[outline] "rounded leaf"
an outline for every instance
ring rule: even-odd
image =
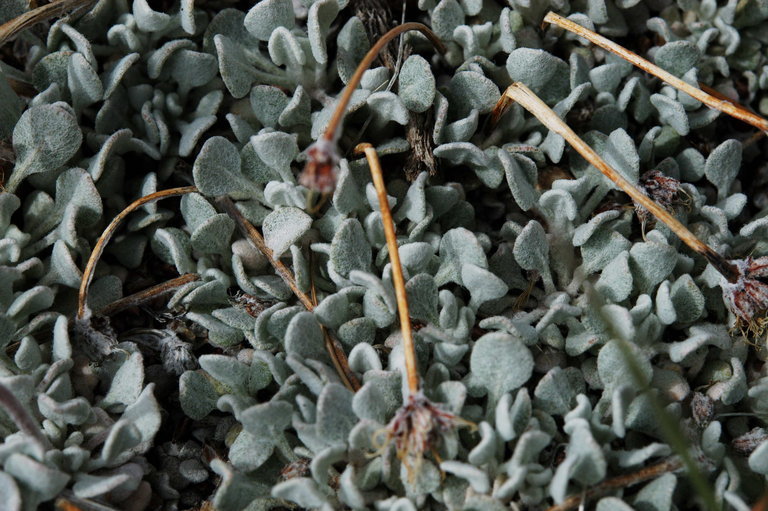
[[[436,90],[435,79],[432,73],[429,63],[422,57],[418,55],[412,55],[403,63],[398,80],[398,95],[407,109],[416,112],[424,112],[432,106]]]
[[[24,112],[15,127],[13,133],[13,145],[16,156],[16,164],[6,186],[6,190],[13,192],[20,182],[28,176],[34,174],[54,170],[65,164],[78,150],[82,142],[82,135],[76,118],[68,108],[62,104],[56,104],[35,106]]]

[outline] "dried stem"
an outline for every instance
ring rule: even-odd
[[[51,446],[49,441],[43,434],[37,424],[37,422],[11,391],[11,390],[0,382],[0,407],[5,410],[21,432],[28,436],[40,451],[41,456]]]
[[[96,0],[58,0],[27,12],[1,25],[0,26],[0,47],[21,32],[36,24],[60,15],[69,9],[73,9],[93,3]]]
[[[125,218],[132,212],[145,204],[154,202],[161,199],[183,195],[198,192],[197,188],[193,186],[188,186],[169,189],[156,192],[142,197],[136,200],[119,213],[110,223],[97,241],[85,268],[81,282],[78,298],[77,318],[82,320],[86,311],[86,302],[88,289],[93,278],[96,266],[107,244],[114,234],[116,230]]]
[[[355,148],[355,152],[364,152],[366,157],[377,194],[391,266],[403,341],[406,370],[410,394],[416,394],[419,389],[419,375],[416,360],[415,346],[412,333],[410,317],[404,278],[401,265],[392,215],[389,206],[387,192],[383,178],[381,166],[375,149],[369,143],[362,143]]]
[[[326,141],[335,142],[338,128],[342,120],[348,104],[364,73],[371,65],[378,56],[379,52],[393,39],[404,32],[416,30],[425,35],[441,54],[445,53],[446,49],[441,40],[426,26],[420,23],[411,22],[400,25],[390,30],[378,39],[361,61],[343,91],[331,118],[322,136]]]
[[[557,505],[549,507],[546,511],[567,511],[578,507],[584,502],[595,498],[611,491],[629,487],[658,477],[664,474],[677,471],[682,467],[682,462],[676,458],[670,458],[660,463],[644,468],[632,473],[612,478],[588,489],[584,492],[568,497],[561,503]]]
[[[217,202],[228,215],[235,220],[241,230],[251,242],[269,261],[275,270],[286,283],[306,309],[311,312],[315,309],[315,304],[311,298],[299,288],[291,271],[284,263],[274,257],[272,251],[267,246],[260,232],[243,216],[229,197],[218,197]],[[324,327],[322,327],[327,351],[338,374],[345,386],[354,392],[360,388],[360,384],[356,377],[349,367],[346,356],[341,347],[328,333]]]
[[[200,276],[196,274],[188,273],[130,295],[117,300],[109,304],[98,312],[100,316],[110,316],[129,308],[139,305],[157,297],[162,296],[172,291],[185,284],[199,280]]]
[[[768,120],[747,110],[743,107],[729,100],[716,97],[699,88],[695,87],[657,66],[647,60],[604,37],[568,19],[551,12],[544,17],[544,23],[552,23],[587,39],[591,42],[619,56],[670,85],[682,91],[710,107],[725,113],[743,121],[763,131],[768,131]]]
[[[695,252],[703,256],[730,282],[736,282],[739,277],[739,272],[731,263],[700,240],[684,225],[667,211],[650,198],[639,188],[611,167],[568,126],[560,117],[529,89],[521,83],[515,82],[507,89],[497,105],[494,114],[500,114],[500,110],[512,101],[518,102],[548,128],[560,135],[590,163],[626,193],[637,203],[644,207],[660,221],[667,225],[677,236]]]

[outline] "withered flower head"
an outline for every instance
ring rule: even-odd
[[[420,391],[408,396],[406,404],[399,409],[383,431],[386,436],[379,449],[379,454],[387,449],[390,444],[394,442],[397,456],[403,464],[407,471],[409,480],[413,481],[420,471],[425,453],[432,452],[436,457],[436,449],[442,436],[454,427],[467,426],[475,429],[475,424],[449,413],[432,402]]]
[[[640,177],[639,184],[646,195],[657,203],[666,210],[671,211],[675,203],[679,201],[679,194],[683,191],[680,186],[680,180],[666,176],[661,172],[657,170],[649,170]],[[649,220],[653,220],[651,213],[643,206],[635,202],[635,207],[637,216],[645,232],[645,227]]]
[[[332,192],[336,186],[337,168],[339,158],[335,143],[324,138],[320,138],[308,148],[307,153],[308,158],[305,166],[299,177],[299,184],[308,188],[324,194]]]
[[[768,310],[768,284],[759,279],[768,276],[768,255],[757,258],[748,257],[742,260],[732,260],[731,262],[738,272],[738,277],[735,282],[730,282],[724,279],[721,285],[725,304],[735,317],[735,323],[734,327],[740,329],[745,334],[751,334],[755,336],[760,336],[768,325],[768,319],[765,314]]]

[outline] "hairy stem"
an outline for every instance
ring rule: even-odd
[[[563,120],[534,93],[519,81],[511,85],[505,92],[496,109],[498,115],[498,110],[509,104],[510,100],[517,102],[532,114],[549,129],[562,136],[577,152],[626,193],[637,203],[644,207],[660,221],[667,225],[679,238],[695,252],[703,256],[730,282],[737,282],[739,275],[737,269],[723,257],[695,236],[689,229],[632,183],[610,166],[567,125]]]
[[[617,55],[674,87],[682,91],[708,106],[741,120],[763,131],[768,131],[768,120],[747,110],[743,107],[727,99],[719,98],[699,88],[693,86],[627,49],[600,35],[576,23],[553,12],[549,12],[544,18],[544,22],[554,24],[587,39],[591,42]]]
[[[86,302],[88,289],[93,278],[96,266],[107,244],[112,237],[119,226],[129,214],[145,204],[154,202],[158,200],[170,197],[174,197],[197,192],[197,188],[193,186],[188,186],[169,189],[160,191],[141,197],[129,205],[113,219],[98,239],[84,270],[78,297],[78,302],[77,315],[78,319],[82,319],[86,311]]]
[[[364,152],[368,163],[378,199],[391,266],[402,335],[407,377],[410,393],[414,394],[419,391],[419,375],[416,360],[415,344],[413,338],[405,282],[399,255],[394,224],[388,201],[386,189],[378,156],[374,148],[369,143],[362,143],[355,148],[355,152]]]

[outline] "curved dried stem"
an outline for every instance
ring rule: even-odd
[[[682,462],[676,458],[671,458],[655,465],[649,466],[632,473],[615,477],[607,480],[580,493],[566,498],[562,503],[550,507],[545,511],[566,511],[577,508],[586,501],[590,500],[615,490],[629,487],[658,477],[664,474],[677,471],[682,467]]]
[[[157,201],[165,198],[178,196],[198,192],[197,188],[193,186],[188,186],[169,189],[160,191],[147,195],[136,200],[119,213],[110,223],[98,239],[84,270],[79,291],[78,298],[77,318],[82,320],[86,312],[86,302],[88,289],[93,278],[95,268],[107,244],[112,237],[119,226],[128,215],[143,205]]]
[[[102,316],[110,316],[118,313],[124,310],[141,304],[172,291],[185,284],[199,280],[200,276],[198,274],[188,273],[180,276],[125,297],[119,299],[106,306],[97,313]]]
[[[388,201],[386,188],[384,182],[380,163],[375,149],[369,143],[362,143],[355,148],[355,152],[363,152],[366,157],[377,194],[392,271],[393,280],[397,301],[397,305],[403,341],[407,380],[411,394],[416,394],[419,389],[419,375],[416,360],[415,344],[413,338],[404,278],[398,250],[394,224]]]
[[[441,54],[445,53],[446,49],[443,43],[431,29],[421,23],[409,22],[400,25],[390,30],[380,37],[362,59],[346,86],[338,102],[335,110],[322,136],[326,140],[335,142],[337,130],[343,118],[347,106],[364,73],[371,65],[378,56],[379,52],[392,40],[404,32],[415,30],[424,34]]]
[[[307,310],[311,312],[315,309],[315,302],[305,293],[299,287],[290,269],[278,259],[274,257],[272,252],[266,244],[260,232],[243,216],[229,197],[218,197],[217,202],[228,215],[235,220],[241,230],[251,242],[268,260],[275,270],[289,287]],[[350,368],[346,356],[341,347],[328,333],[326,329],[322,327],[326,347],[335,369],[345,386],[354,392],[360,388],[360,383]]]
[[[643,58],[608,39],[576,23],[553,12],[549,12],[544,19],[544,23],[551,23],[576,34],[630,62],[634,65],[655,76],[670,85],[682,91],[708,106],[745,122],[763,131],[768,131],[768,120],[747,110],[742,106],[728,99],[724,99],[699,88],[693,86]]]
[[[687,245],[695,252],[703,256],[730,282],[736,282],[740,276],[736,267],[695,236],[690,230],[667,211],[650,198],[636,185],[628,180],[609,165],[568,126],[563,120],[534,93],[522,83],[516,82],[507,89],[497,105],[496,110],[500,110],[511,101],[516,101],[533,115],[548,128],[560,135],[585,159],[632,198],[638,204],[645,208],[658,220],[665,224]]]
[[[14,37],[23,31],[39,23],[62,14],[69,9],[73,9],[93,3],[96,0],[57,0],[43,6],[29,11],[1,25],[0,26],[0,47]]]

